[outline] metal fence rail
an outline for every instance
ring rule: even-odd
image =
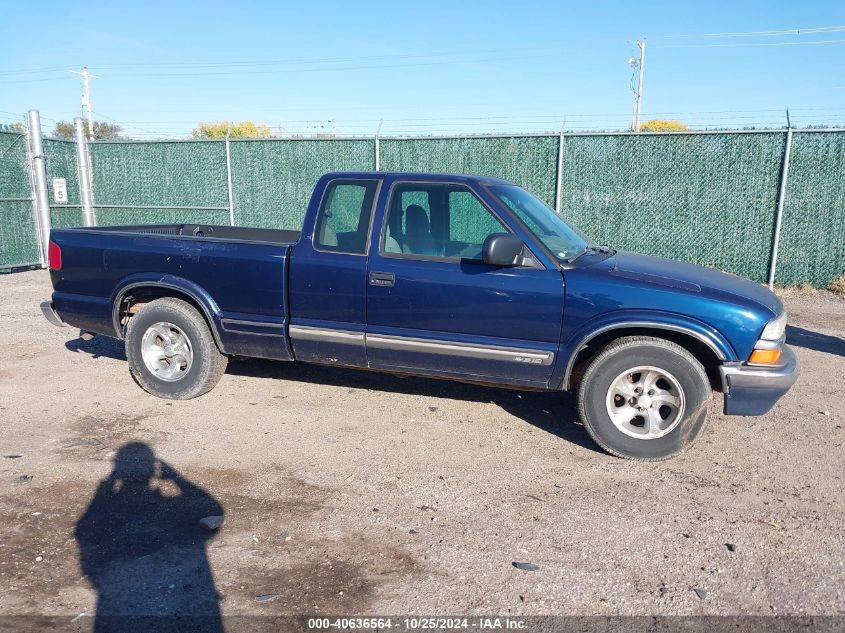
[[[527,188],[596,240],[621,248],[703,264],[766,282],[777,260],[774,281],[780,285],[806,283],[823,286],[845,272],[845,130],[690,132],[660,134],[596,133],[355,138],[284,140],[277,139],[214,141],[113,141],[88,143],[98,224],[194,222],[298,229],[314,182],[325,171],[369,169],[469,173],[502,177]],[[45,139],[48,177],[64,176],[68,185],[68,204],[50,206],[53,226],[81,225],[79,190],[72,142]],[[0,202],[0,206],[27,203],[28,181],[17,174],[18,186],[0,188],[0,198],[21,197],[23,202]],[[0,216],[0,237],[12,228],[20,244],[33,245],[26,226],[10,228],[6,216]],[[0,246],[0,269],[27,256],[16,255],[24,246]],[[25,153],[5,161],[0,155],[0,175],[26,164]]]

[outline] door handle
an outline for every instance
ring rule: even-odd
[[[395,280],[395,273],[377,272],[369,272],[369,285],[390,287],[394,286]]]

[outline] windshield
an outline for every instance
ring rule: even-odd
[[[541,201],[525,190],[515,185],[490,185],[489,190],[515,214],[543,243],[554,255],[559,261],[564,261],[585,251],[591,243],[574,228],[570,226],[558,215]]]

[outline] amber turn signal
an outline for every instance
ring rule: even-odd
[[[769,365],[777,363],[781,355],[781,349],[754,349],[751,355],[748,362],[752,364],[760,364]]]

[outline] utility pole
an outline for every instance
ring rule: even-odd
[[[84,66],[81,71],[71,70],[71,74],[76,74],[82,76],[83,80],[83,93],[81,103],[85,107],[87,115],[88,133],[88,138],[93,138],[94,132],[92,106],[91,108],[90,87],[89,79],[99,78],[97,76],[91,75],[88,71],[87,66]]]
[[[638,80],[635,94],[634,115],[632,125],[632,129],[635,133],[640,131],[640,116],[643,87],[645,52],[646,45],[644,41],[638,40],[636,43],[639,49],[639,60],[632,58],[629,63],[638,69]]]

